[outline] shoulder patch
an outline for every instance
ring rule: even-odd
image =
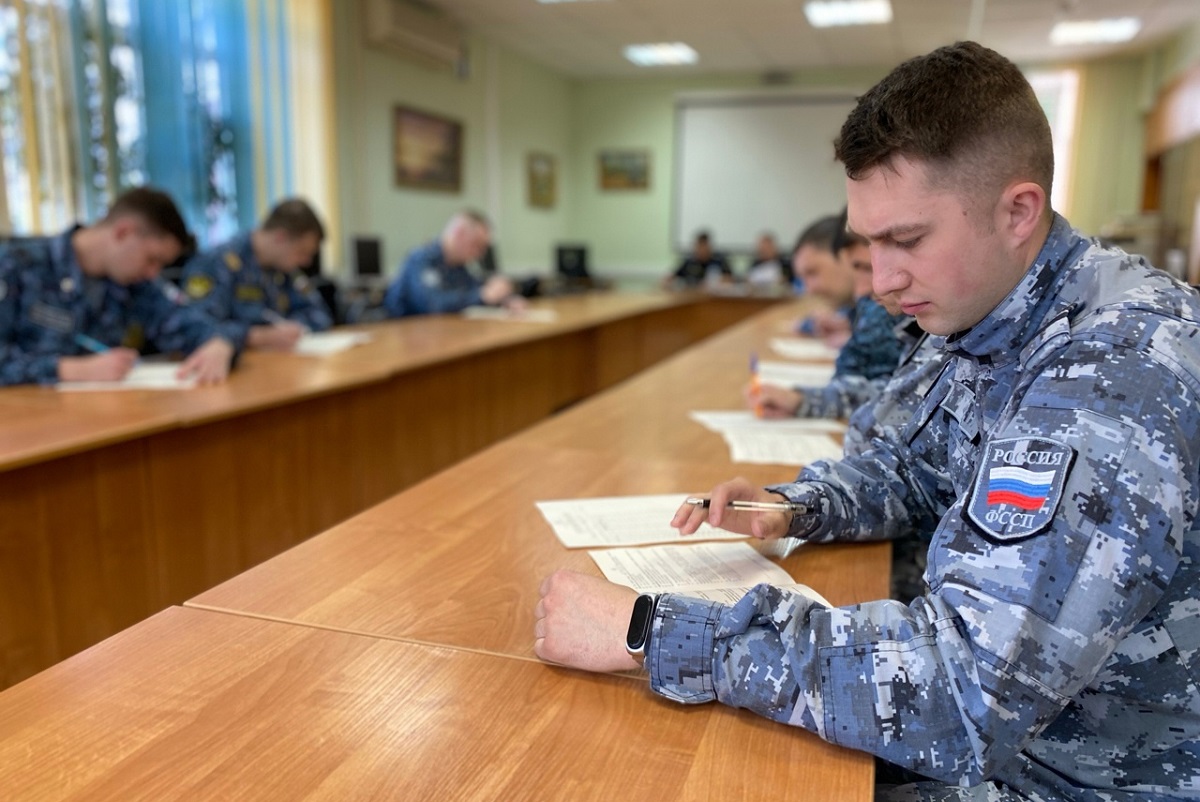
[[[208,295],[212,290],[213,286],[213,281],[209,276],[201,274],[194,274],[188,278],[185,289],[188,296],[197,300],[202,299]]]
[[[252,284],[238,284],[235,289],[235,294],[236,300],[244,302],[261,302],[265,296],[264,290],[259,286]]]
[[[1061,499],[1064,487],[1074,461],[1075,451],[1067,445],[1046,438],[1028,437],[993,441],[988,444],[966,506],[968,516],[985,534],[1003,541],[1019,540],[1042,532],[1050,525]]]
[[[223,257],[225,263],[229,270],[233,272],[237,272],[242,268],[243,264],[238,254],[231,252],[226,252]]]

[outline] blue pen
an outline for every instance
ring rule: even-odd
[[[94,353],[103,353],[109,350],[108,346],[94,338],[77,331],[74,335],[75,342],[81,347]]]

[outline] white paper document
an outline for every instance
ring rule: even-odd
[[[518,322],[552,323],[558,320],[557,310],[551,309],[539,309],[528,308],[521,310],[510,310],[503,307],[472,306],[464,309],[461,313],[463,317],[470,319],[496,320]]]
[[[845,424],[825,419],[758,419],[749,410],[739,411],[692,411],[689,416],[711,430],[721,434],[729,447],[732,461],[753,464],[806,465],[821,459],[840,459],[843,454],[842,445],[834,436],[845,432]]]
[[[194,378],[180,379],[175,376],[182,363],[153,362],[155,363],[137,363],[121,381],[94,381],[60,382],[56,384],[56,389],[63,391],[153,390],[171,390],[190,389],[197,384]]]
[[[371,341],[372,337],[370,333],[362,332],[325,331],[305,333],[295,345],[294,353],[309,356],[324,356],[340,352]]]
[[[729,603],[735,602],[753,586],[763,583],[794,589],[828,606],[833,606],[806,586],[797,584],[785,570],[762,555],[745,542],[733,543],[706,543],[589,551],[590,555],[607,579],[617,584],[628,586],[642,592],[674,592]]]
[[[835,368],[833,364],[803,364],[788,362],[764,360],[758,363],[758,376],[761,383],[789,388],[797,386],[814,387],[822,387],[828,384],[834,376]]]
[[[832,361],[836,359],[839,350],[830,347],[820,340],[795,337],[791,338],[773,338],[770,342],[771,349],[785,358],[797,360]]]
[[[744,540],[745,536],[728,532],[703,524],[694,535],[683,536],[670,525],[670,521],[687,496],[681,494],[666,495],[592,498],[565,500],[540,501],[535,504],[566,548],[625,546],[705,540]]]

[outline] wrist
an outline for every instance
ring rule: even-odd
[[[641,594],[635,599],[631,612],[625,642],[625,650],[638,664],[644,664],[645,657],[650,645],[654,619],[659,597],[654,594]]]

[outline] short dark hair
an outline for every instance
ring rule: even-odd
[[[278,203],[268,214],[260,227],[264,230],[281,230],[292,237],[298,237],[314,232],[322,242],[325,236],[325,229],[312,207],[301,198],[289,198]]]
[[[805,246],[809,246],[836,254],[834,244],[838,236],[839,229],[844,227],[838,215],[830,215],[818,219],[802,231],[793,249],[793,254]]]
[[[150,187],[138,187],[126,191],[113,200],[102,222],[109,223],[123,217],[135,217],[142,221],[154,234],[170,236],[178,242],[186,255],[195,250],[195,238],[188,229],[174,201],[166,192]]]
[[[835,142],[835,154],[852,180],[860,180],[877,167],[889,167],[897,155],[918,160],[928,166],[932,183],[961,189],[966,196],[981,187],[998,190],[1016,178],[1037,182],[1049,196],[1052,186],[1054,158],[1049,123],[1027,79],[1012,61],[987,48],[969,40],[941,48],[902,63],[858,100]]]

